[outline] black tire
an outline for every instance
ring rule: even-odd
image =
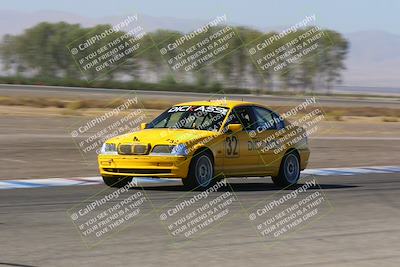
[[[194,156],[190,164],[189,170],[188,177],[182,179],[183,184],[187,187],[191,189],[195,189],[196,188],[201,189],[205,189],[215,184],[216,180],[214,178],[214,163],[212,155],[208,151],[203,151]]]
[[[130,177],[116,177],[108,176],[104,176],[102,177],[105,184],[110,187],[121,188],[125,186],[132,181],[132,178]]]
[[[286,187],[291,185],[295,185],[298,181],[300,177],[300,162],[299,155],[295,151],[291,151],[284,156],[281,163],[278,176],[272,177],[274,184],[280,187]]]

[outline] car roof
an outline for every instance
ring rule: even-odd
[[[197,105],[204,106],[220,106],[225,107],[232,108],[236,106],[245,105],[255,105],[259,106],[258,104],[251,102],[241,101],[235,100],[215,99],[216,100],[200,101],[195,101],[180,103],[173,106],[187,106],[194,105],[199,106]]]

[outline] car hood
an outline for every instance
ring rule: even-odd
[[[131,143],[139,143],[155,145],[159,144],[172,145],[180,144],[184,143],[189,145],[194,144],[203,139],[219,135],[217,132],[199,130],[183,129],[145,129],[143,130],[118,136],[117,136],[106,141],[108,143],[122,144]]]

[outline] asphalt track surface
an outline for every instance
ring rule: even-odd
[[[280,190],[271,184],[270,179],[230,179],[230,186],[210,194],[216,196],[233,191],[240,202],[234,202],[230,208],[231,216],[199,238],[187,241],[174,240],[160,223],[159,207],[172,207],[175,200],[183,195],[191,197],[199,192],[187,192],[178,184],[150,184],[133,188],[123,194],[127,196],[143,191],[151,200],[152,205],[142,209],[148,215],[90,249],[86,247],[67,212],[73,206],[83,202],[90,196],[107,189],[104,185],[97,185],[5,190],[0,190],[0,266],[254,266],[400,266],[400,174],[365,174],[346,176],[316,176],[320,187],[312,187],[310,192],[321,190],[331,205],[329,211],[316,219],[311,221],[294,233],[279,239],[264,240],[256,233],[243,209],[242,204],[251,206],[272,196],[279,197],[291,192],[291,190]]]
[[[238,200],[229,206],[230,214],[219,224],[195,239],[174,239],[160,220],[160,213],[172,207],[183,198],[188,199],[200,192],[187,192],[178,182],[168,183],[148,183],[133,188],[122,194],[125,198],[142,191],[152,203],[141,207],[142,217],[94,246],[88,247],[68,213],[74,207],[87,203],[88,197],[110,191],[106,186],[99,184],[91,185],[0,190],[0,266],[191,266],[400,266],[400,173],[384,174],[380,173],[337,175],[332,171],[332,175],[316,176],[319,186],[310,188],[309,192],[322,192],[330,202],[319,216],[297,227],[296,231],[280,238],[263,239],[255,230],[249,219],[248,208],[265,202],[270,198],[277,199],[293,191],[289,190],[281,191],[272,184],[270,178],[256,179],[229,179],[230,185],[209,195],[215,198],[232,191]],[[117,90],[82,88],[0,85],[0,95],[34,96],[97,97],[123,95],[128,91]],[[398,107],[398,100],[364,100],[333,98],[320,98],[321,103],[325,106],[345,106]],[[137,91],[138,95],[145,98],[160,98],[175,102],[203,99],[209,95],[193,93],[179,93],[179,101],[174,93],[166,92]],[[362,152],[368,158],[370,151],[385,151],[374,147],[363,152],[366,144],[357,142],[360,152],[356,153],[348,148],[344,160],[351,159],[352,166],[365,166],[364,162],[379,165],[383,162],[369,162],[364,159],[359,163],[354,161]],[[268,96],[259,97],[246,95],[245,100],[280,104],[303,101],[292,97]],[[330,157],[325,144],[319,151],[325,152],[314,156],[319,158]],[[377,137],[392,144],[397,138]],[[71,177],[62,170],[59,165],[54,165],[58,172]],[[385,165],[398,165],[394,158],[389,162],[385,161]],[[350,166],[338,161],[339,156],[333,159],[340,166]],[[46,170],[52,163],[46,161],[42,167]],[[339,136],[335,143],[348,141]],[[376,152],[372,158],[383,158]],[[322,136],[319,141],[329,142]],[[9,168],[15,166],[8,163]],[[368,139],[362,142],[372,142]]]

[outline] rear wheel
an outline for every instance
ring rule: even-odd
[[[103,178],[104,183],[108,186],[117,188],[121,188],[123,187],[132,181],[132,177],[118,177],[106,176],[101,177]]]
[[[299,157],[297,153],[293,151],[291,151],[283,157],[280,168],[278,176],[272,177],[274,184],[281,187],[285,187],[291,185],[295,185],[299,179],[300,177],[300,162]]]
[[[190,164],[189,170],[188,177],[182,179],[183,184],[188,187],[192,189],[197,187],[205,189],[211,186],[215,183],[214,176],[214,172],[213,159],[211,154],[205,151],[198,154],[198,155],[194,156]]]

